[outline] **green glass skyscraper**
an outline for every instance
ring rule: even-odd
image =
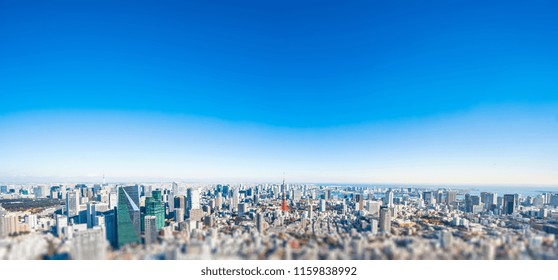
[[[119,187],[118,190],[117,219],[117,233],[118,245],[121,246],[131,243],[138,243],[141,241],[140,234],[140,227],[141,223],[140,219],[139,198],[139,186],[128,186],[126,187]]]
[[[145,216],[156,216],[156,227],[158,231],[164,226],[165,216],[165,211],[162,199],[162,195],[161,190],[156,190],[152,192],[152,196],[146,198],[145,205]]]

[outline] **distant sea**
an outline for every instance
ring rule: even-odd
[[[501,196],[505,194],[519,194],[525,197],[528,196],[534,196],[549,192],[558,193],[558,186],[472,186],[438,185],[409,185],[403,184],[399,185],[391,184],[315,184],[323,186],[356,187],[377,188],[395,188],[393,189],[407,188],[430,189],[435,190],[440,188],[444,189],[461,190],[473,194],[480,194],[480,192],[487,192],[496,193]]]

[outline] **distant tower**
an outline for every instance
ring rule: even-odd
[[[282,201],[281,210],[284,211],[288,211],[288,207],[286,199],[286,193],[287,191],[285,183],[284,174],[283,175],[283,182],[281,186],[282,192]]]
[[[286,195],[284,191],[283,193],[283,199],[281,207],[282,212],[283,211],[288,211],[288,207],[286,199]]]

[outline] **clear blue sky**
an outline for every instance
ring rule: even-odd
[[[558,185],[558,2],[550,1],[156,1],[24,1],[8,0],[0,2],[0,178],[7,182],[14,178],[97,177],[104,172],[108,178],[179,178],[192,181],[279,181],[284,170],[290,181],[471,184],[531,184]]]

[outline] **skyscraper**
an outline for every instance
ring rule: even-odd
[[[391,212],[389,208],[385,206],[382,206],[380,209],[380,222],[379,220],[380,227],[380,231],[384,233],[390,233],[391,231]]]
[[[162,195],[161,190],[156,190],[152,192],[152,196],[146,198],[145,205],[145,216],[152,216],[156,217],[156,228],[157,230],[161,229],[164,225],[165,221],[165,213],[164,206],[162,200]]]
[[[313,205],[311,201],[309,199],[308,201],[308,206],[309,204],[308,213],[308,217],[311,221],[313,218]]]
[[[174,206],[175,210],[178,209],[182,209],[182,212],[185,213],[186,209],[186,200],[185,196],[181,195],[174,197]]]
[[[87,227],[90,228],[92,228],[97,225],[96,222],[96,212],[97,214],[96,208],[96,204],[92,203],[87,203],[86,214]]]
[[[64,234],[67,228],[68,222],[68,220],[66,216],[60,215],[56,215],[56,220],[55,218],[56,226],[56,236],[59,238],[63,238],[65,234]]]
[[[200,194],[198,189],[193,188],[189,188],[187,191],[187,209],[188,211],[194,209],[199,209],[201,208],[200,203]]]
[[[140,236],[140,229],[141,223],[140,219],[139,198],[139,189],[137,185],[136,186],[118,187],[117,226],[118,245],[122,246],[129,243],[138,243],[141,241]]]
[[[93,227],[95,228],[82,231],[75,232],[72,242],[72,246],[71,255],[72,259],[79,260],[101,260],[106,259],[106,254],[107,252],[105,234],[101,227]]]
[[[326,210],[326,200],[322,199],[320,199],[319,204],[320,202],[319,207],[319,211],[321,212],[325,212]]]
[[[423,199],[425,204],[428,205],[432,205],[434,201],[434,196],[432,192],[430,191],[427,191],[423,192]]]
[[[79,211],[79,200],[78,195],[76,191],[68,191],[66,195],[66,213],[68,217],[68,218],[73,217],[78,215]]]
[[[156,216],[145,216],[144,220],[145,226],[145,244],[148,245],[155,243],[157,239],[158,231],[157,224],[157,220]]]
[[[364,206],[364,198],[362,194],[355,194],[354,199],[355,197],[355,210],[359,211],[363,210]]]
[[[394,199],[393,191],[389,190],[385,193],[384,200],[384,204],[389,207],[391,207],[393,204],[393,197]]]
[[[447,194],[446,201],[447,199],[447,204],[450,205],[454,204],[456,200],[456,192],[454,191],[448,191]]]
[[[518,202],[518,196],[515,194],[506,194],[504,195],[503,214],[513,214],[517,212]]]
[[[104,220],[105,226],[106,238],[110,244],[113,248],[117,248],[118,246],[117,229],[117,223],[116,219],[117,213],[115,210],[110,210],[104,213],[105,222]]]
[[[181,208],[175,208],[175,222],[177,222],[178,223],[183,221],[184,220],[184,216],[185,214],[183,209]]]

